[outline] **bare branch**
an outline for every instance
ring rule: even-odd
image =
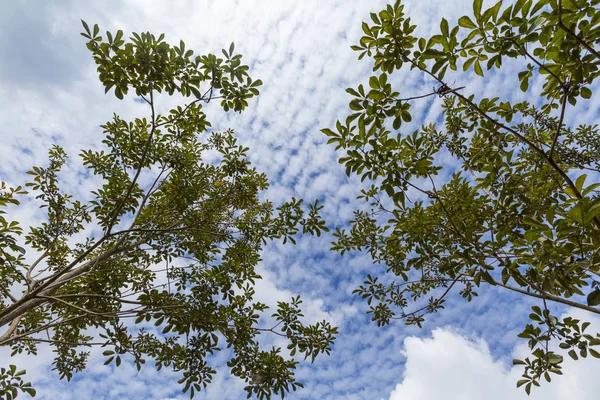
[[[18,316],[12,320],[8,328],[2,336],[0,336],[0,345],[2,345],[4,341],[10,340],[11,337],[16,330],[20,322],[22,316]]]
[[[541,293],[541,294],[525,290],[508,285],[501,283],[503,282],[494,281],[497,286],[505,288],[512,291],[532,297],[540,299],[549,300],[558,303],[566,305],[583,310],[591,312],[595,314],[600,314],[600,309],[583,304],[556,296],[546,293]]]

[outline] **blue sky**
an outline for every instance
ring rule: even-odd
[[[318,198],[325,204],[323,217],[333,226],[343,226],[361,203],[355,199],[361,186],[359,179],[347,178],[336,154],[320,131],[348,114],[345,88],[366,82],[371,71],[370,62],[357,60],[357,54],[349,48],[361,38],[361,22],[388,3],[380,0],[366,1],[305,0],[301,1],[151,1],[135,0],[92,2],[69,0],[54,2],[26,1],[4,3],[0,21],[0,88],[1,179],[12,185],[25,182],[28,167],[45,163],[48,148],[55,142],[63,146],[73,159],[65,172],[64,189],[85,198],[97,182],[82,173],[75,156],[81,149],[99,146],[102,125],[115,112],[126,119],[147,114],[146,108],[131,96],[122,101],[105,95],[80,32],[79,18],[108,30],[164,32],[171,42],[182,40],[197,53],[218,52],[232,41],[250,66],[252,77],[264,80],[261,94],[243,114],[223,114],[216,105],[207,107],[207,115],[215,130],[234,129],[242,143],[250,147],[249,160],[270,178],[271,186],[266,196],[276,204],[295,196],[311,201]],[[293,399],[363,399],[406,400],[527,398],[514,387],[520,373],[509,364],[514,354],[524,354],[524,343],[516,338],[528,313],[529,301],[492,289],[484,289],[473,303],[450,297],[445,311],[428,319],[422,330],[398,323],[378,329],[365,314],[367,305],[351,294],[368,273],[384,272],[384,267],[373,265],[365,254],[352,254],[342,257],[329,252],[330,234],[320,238],[301,237],[296,247],[272,243],[265,248],[260,271],[264,279],[257,284],[258,299],[270,304],[301,294],[308,320],[330,319],[340,326],[340,334],[331,357],[320,357],[313,365],[301,364],[297,375],[306,388],[289,396]],[[51,369],[52,352],[43,349],[38,357],[16,357],[9,361],[27,369],[40,399],[184,399],[175,374],[146,367],[139,373],[127,363],[117,369],[105,366],[98,352],[90,360],[88,368],[69,383],[60,380]],[[579,399],[595,399],[600,390],[600,382],[593,374],[599,363],[589,360],[566,364],[565,376],[554,379],[553,383],[535,391],[531,399],[566,399],[576,392]],[[462,15],[471,13],[470,1],[408,0],[405,9],[418,26],[418,34],[425,36],[436,33],[442,16],[454,23]],[[465,92],[520,100],[526,96],[504,81],[517,73],[520,65],[508,65],[503,73],[485,79],[456,76],[457,86],[467,85]],[[225,353],[215,358],[219,374],[201,399],[245,399],[242,382],[227,375]],[[440,100],[416,102],[412,108],[415,125],[439,120]],[[434,84],[415,74],[394,76],[406,95],[429,93]],[[578,114],[570,113],[568,124],[578,117],[590,123],[598,118],[594,102],[580,105]],[[43,216],[33,205],[24,204],[17,217],[27,226],[35,224]],[[176,104],[174,99],[163,98],[162,110]],[[0,359],[8,360],[8,349],[0,349]],[[532,83],[532,91],[541,88],[541,81]]]

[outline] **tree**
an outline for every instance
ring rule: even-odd
[[[148,106],[149,116],[128,122],[116,115],[104,125],[103,149],[82,151],[80,156],[89,174],[101,177],[102,183],[91,195],[92,201],[84,202],[61,190],[60,171],[68,161],[66,152],[56,144],[49,152],[49,165],[28,171],[33,180],[26,185],[47,214],[46,220],[23,235],[23,228],[8,216],[26,193],[22,187],[9,187],[2,182],[0,198],[0,234],[0,306],[1,346],[11,346],[13,353],[35,354],[39,345],[49,344],[56,354],[53,365],[63,379],[85,368],[91,346],[103,346],[107,364],[134,363],[138,369],[150,358],[158,369],[169,367],[182,373],[183,390],[192,396],[208,384],[215,372],[210,363],[210,356],[224,344],[232,354],[229,364],[232,374],[247,382],[245,390],[261,399],[283,394],[303,385],[293,377],[297,361],[283,354],[280,348],[264,349],[259,345],[259,334],[267,332],[285,337],[292,356],[297,352],[314,361],[317,355],[330,352],[337,329],[325,321],[305,326],[298,297],[287,303],[280,303],[270,319],[264,320],[266,305],[254,300],[254,283],[260,277],[255,270],[263,244],[272,239],[295,242],[294,236],[300,232],[320,235],[327,228],[317,212],[323,207],[316,203],[306,208],[295,198],[275,209],[271,202],[259,200],[259,194],[268,187],[266,176],[252,167],[245,157],[248,149],[238,144],[232,131],[205,134],[210,125],[201,105],[218,99],[223,110],[243,111],[263,82],[251,79],[233,45],[219,57],[212,54],[197,57],[181,43],[175,47],[149,33],[135,34],[126,42],[121,31],[101,37],[97,24],[92,29],[83,21],[84,35],[106,92],[111,90],[119,100],[131,91]],[[15,398],[19,390],[35,395],[35,390],[20,377],[25,373],[12,366],[0,372],[0,392],[3,398]],[[160,115],[156,99],[160,93],[179,95],[188,102]],[[205,162],[202,157],[209,151],[220,155],[218,162]]]
[[[532,357],[514,362],[524,365],[524,375],[516,386],[524,386],[527,393],[543,379],[551,381],[551,373],[560,374],[563,357],[548,346],[553,340],[573,358],[592,356],[599,358],[600,335],[585,331],[589,323],[571,318],[559,319],[548,309],[552,302],[600,315],[600,182],[600,139],[595,121],[582,121],[578,126],[568,126],[566,117],[577,103],[592,96],[591,86],[599,74],[600,55],[595,48],[600,41],[598,0],[518,0],[504,8],[501,1],[484,10],[481,0],[473,0],[473,17],[462,16],[455,27],[442,18],[439,34],[419,39],[400,1],[371,16],[371,22],[362,24],[364,35],[353,49],[373,60],[375,75],[369,78],[368,87],[349,88],[351,114],[332,129],[323,129],[330,142],[346,152],[340,159],[348,175],[356,174],[373,185],[358,196],[370,204],[369,211],[356,211],[349,230],[337,229],[333,249],[340,251],[367,251],[375,263],[387,266],[386,276],[369,275],[355,293],[366,299],[372,319],[382,326],[401,318],[409,325],[420,326],[426,315],[443,309],[447,293],[458,290],[467,301],[472,301],[481,285],[490,285],[537,300],[520,337],[528,339]],[[467,93],[463,86],[476,75],[503,74],[502,66],[524,61],[524,69],[516,76],[502,75],[534,100],[519,102]],[[412,120],[411,103],[435,96],[443,98],[443,127],[423,120],[421,128],[406,132]],[[394,76],[404,68],[409,77],[433,82],[434,90],[429,93],[403,95]],[[528,84],[534,79],[544,83],[540,91]]]

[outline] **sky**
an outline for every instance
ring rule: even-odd
[[[23,184],[30,166],[45,164],[48,147],[57,142],[75,159],[65,170],[64,190],[85,197],[95,183],[84,178],[75,156],[82,149],[100,145],[102,124],[115,112],[126,119],[147,115],[147,108],[130,96],[121,101],[105,95],[82,37],[79,18],[110,31],[166,33],[166,40],[176,44],[181,39],[198,54],[218,53],[233,41],[249,66],[251,75],[264,81],[261,93],[242,114],[224,113],[217,106],[207,107],[208,119],[217,131],[234,128],[241,143],[250,148],[249,159],[258,170],[268,175],[271,185],[266,197],[278,204],[294,196],[324,203],[323,216],[332,227],[343,226],[360,203],[356,200],[361,184],[356,178],[347,178],[336,153],[320,130],[348,115],[346,88],[368,81],[372,64],[357,60],[357,54],[349,48],[361,38],[361,22],[388,4],[382,0],[362,1],[311,0],[295,1],[191,1],[114,0],[89,2],[70,0],[50,2],[1,0],[0,21],[0,179],[10,184]],[[525,343],[517,338],[532,302],[487,287],[472,304],[451,296],[444,311],[429,318],[421,329],[397,323],[379,329],[365,314],[367,305],[351,293],[369,273],[382,273],[385,268],[373,265],[365,254],[337,255],[329,252],[330,234],[320,238],[302,237],[295,246],[272,243],[265,248],[259,270],[264,279],[257,284],[257,299],[272,305],[298,294],[303,298],[308,321],[328,319],[341,328],[331,357],[319,357],[313,365],[301,363],[297,375],[306,388],[290,395],[290,399],[417,400],[526,399],[526,394],[515,386],[521,371],[511,365],[513,357],[526,354]],[[69,382],[61,381],[51,369],[52,350],[43,348],[37,357],[10,357],[6,349],[0,349],[2,364],[13,363],[26,369],[40,399],[184,399],[175,374],[146,367],[140,372],[126,363],[118,368],[103,365],[104,358],[94,351],[86,369]],[[565,363],[565,375],[534,391],[530,399],[569,399],[575,392],[579,399],[598,398],[600,382],[595,376],[599,363],[594,359]],[[427,36],[437,32],[442,16],[455,25],[458,18],[471,10],[470,1],[407,0],[406,11],[418,26],[417,35]],[[456,86],[467,86],[464,92],[521,100],[525,96],[504,81],[519,70],[519,62],[488,78],[456,76]],[[216,356],[218,375],[200,399],[244,399],[243,382],[227,374],[225,355]],[[414,74],[393,77],[408,96],[429,93],[434,84]],[[415,104],[413,118],[418,123],[439,121],[440,99],[431,99]],[[42,218],[38,209],[25,205],[16,217],[27,227]],[[579,106],[577,117],[568,116],[567,123],[578,117],[589,122],[597,116],[592,102]],[[561,314],[580,315],[571,309],[560,309]],[[600,331],[600,320],[581,315],[593,321]],[[541,88],[541,81],[535,81],[532,89]]]

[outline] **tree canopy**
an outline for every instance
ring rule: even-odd
[[[346,90],[351,97],[348,115],[323,131],[347,174],[367,183],[357,198],[365,203],[347,224],[335,230],[331,250],[338,253],[367,252],[373,269],[353,293],[365,300],[371,320],[381,327],[399,320],[420,328],[428,316],[447,308],[450,298],[472,302],[485,290],[525,299],[532,304],[529,315],[510,315],[522,323],[520,337],[528,342],[530,355],[512,362],[524,369],[517,386],[529,392],[562,371],[564,358],[600,357],[600,333],[591,331],[589,321],[562,315],[567,306],[600,315],[600,127],[577,114],[590,98],[600,70],[600,0],[520,0],[484,5],[482,0],[472,0],[473,12],[454,21],[441,19],[438,33],[420,38],[401,0],[396,0],[362,24],[363,35],[353,49],[374,68],[369,81]],[[98,186],[87,194],[64,191],[64,170],[75,163],[58,143],[49,150],[49,158],[28,170],[29,181],[18,187],[0,181],[0,344],[16,354],[36,355],[42,345],[54,350],[53,370],[68,380],[86,367],[94,347],[100,348],[106,365],[134,364],[137,368],[170,369],[180,374],[181,389],[192,397],[211,383],[216,371],[214,353],[226,352],[230,373],[244,381],[248,398],[282,397],[304,385],[296,380],[297,355],[312,361],[321,354],[330,354],[338,330],[327,321],[306,322],[299,296],[278,304],[275,310],[256,300],[257,267],[267,241],[295,242],[300,234],[320,235],[330,230],[319,214],[322,205],[293,198],[278,206],[263,198],[269,180],[248,161],[249,149],[240,144],[234,131],[213,132],[204,105],[217,102],[224,111],[243,112],[258,93],[263,81],[253,78],[232,45],[218,54],[197,55],[181,41],[175,46],[148,32],[125,38],[122,31],[101,36],[99,27],[82,22],[86,41],[105,92],[121,100],[134,98],[148,108],[146,114],[128,121],[115,114],[101,127],[103,139],[96,147],[80,151],[81,172]],[[11,399],[22,393],[37,394],[21,369],[11,364],[0,367],[0,397]],[[16,215],[26,201],[39,205],[45,218],[38,226],[25,227]],[[467,83],[478,80],[490,85],[501,80],[502,86],[491,98]],[[287,348],[264,346],[265,335],[281,338]],[[438,114],[424,118],[414,104],[423,104]],[[171,96],[181,103],[171,109],[162,100]]]
[[[212,54],[197,56],[181,41],[177,47],[167,43],[162,35],[135,32],[128,41],[121,31],[101,37],[98,25],[91,28],[83,21],[84,35],[105,89],[121,99],[131,92],[148,106],[148,115],[127,122],[116,114],[102,128],[102,145],[79,154],[89,177],[102,181],[86,202],[61,189],[61,171],[69,161],[66,151],[56,144],[49,150],[49,164],[33,167],[26,187],[46,214],[44,222],[27,230],[9,216],[27,193],[22,187],[10,187],[2,182],[0,200],[0,346],[10,346],[13,353],[37,354],[38,346],[51,345],[56,355],[53,366],[61,378],[69,378],[86,367],[91,345],[104,348],[105,364],[134,363],[138,370],[150,359],[156,369],[170,368],[181,373],[180,385],[192,396],[210,383],[215,371],[211,365],[211,354],[228,347],[230,372],[245,381],[248,397],[269,398],[303,386],[293,375],[298,362],[284,354],[280,348],[264,348],[259,343],[260,333],[276,334],[287,339],[287,351],[314,360],[320,353],[329,353],[337,331],[327,320],[311,325],[304,324],[299,297],[280,303],[269,318],[266,305],[254,300],[254,282],[260,278],[255,269],[264,243],[276,239],[293,242],[299,232],[319,235],[328,229],[318,213],[322,207],[317,203],[305,207],[302,200],[293,199],[278,207],[258,197],[268,186],[267,177],[252,167],[246,158],[247,149],[237,143],[233,130],[209,133],[210,124],[202,106],[216,100],[225,111],[243,111],[263,83],[250,77],[233,44],[219,56]],[[0,372],[0,396],[11,400],[21,391],[35,396],[35,389],[21,378],[24,372],[11,365]],[[179,96],[186,102],[168,111],[157,99],[160,93]],[[203,161],[206,152],[219,153],[218,162]]]
[[[372,318],[381,326],[402,318],[407,324],[421,326],[426,315],[443,309],[448,294],[455,291],[470,302],[482,285],[490,285],[537,300],[520,337],[528,339],[531,357],[513,362],[524,365],[523,379],[516,383],[528,392],[543,379],[551,381],[551,373],[560,374],[563,357],[548,346],[553,340],[574,359],[591,355],[600,359],[600,335],[585,330],[590,323],[568,317],[561,320],[550,311],[552,302],[600,315],[600,182],[600,156],[597,124],[578,120],[572,127],[566,124],[568,114],[576,112],[576,105],[592,96],[591,86],[599,74],[600,55],[595,48],[600,40],[598,1],[574,0],[519,0],[507,6],[499,2],[484,10],[481,0],[473,0],[473,15],[460,17],[456,25],[442,18],[439,33],[426,38],[413,35],[416,29],[399,1],[374,14],[362,26],[364,35],[353,49],[373,63],[374,74],[365,85],[349,89],[351,114],[332,129],[323,129],[330,142],[345,153],[340,159],[348,175],[357,175],[373,185],[358,196],[369,204],[369,211],[356,211],[350,229],[337,229],[333,249],[341,252],[366,251],[376,264],[384,264],[386,273],[372,273],[355,292],[367,301]],[[466,91],[465,86],[474,76],[503,74],[504,87],[517,87],[534,100],[514,102],[511,98],[487,97]],[[412,122],[411,105],[432,97],[442,97],[443,124],[425,120]],[[429,93],[405,94],[401,84],[407,78],[429,81],[436,87]],[[514,76],[503,71],[510,64],[524,68]]]

